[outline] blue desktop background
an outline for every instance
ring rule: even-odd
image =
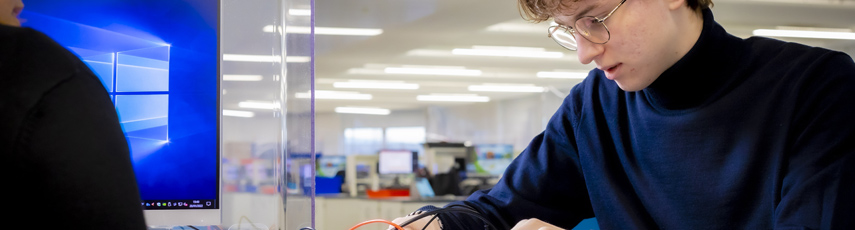
[[[129,142],[138,185],[143,200],[218,199],[218,41],[218,0],[87,0],[67,1],[45,0],[25,0],[25,10],[21,15],[24,27],[30,27],[43,32],[80,56],[91,55],[86,62],[102,79],[119,111],[120,120],[143,116],[148,124],[135,124],[131,121],[122,123]],[[140,74],[130,74],[127,68],[157,72],[160,77],[148,84]],[[156,63],[141,67],[126,64],[138,59]],[[126,63],[117,62],[120,51],[133,55],[120,59]],[[119,91],[122,87],[137,87],[140,89]],[[161,113],[155,116],[147,113]]]

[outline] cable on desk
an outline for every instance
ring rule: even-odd
[[[465,214],[476,218],[480,220],[485,223],[485,229],[498,229],[490,222],[478,212],[472,208],[464,205],[451,205],[444,208],[434,210],[422,213],[402,223],[400,226],[406,226],[422,218],[432,215],[436,214],[449,213],[454,213]],[[455,218],[450,218],[451,223],[445,223],[445,225],[449,225],[453,224],[457,225],[458,229],[462,228],[461,223]]]
[[[370,220],[362,222],[350,228],[350,230],[354,230],[364,225],[374,223],[385,223],[390,225],[394,227],[398,230],[404,230],[403,227],[391,221],[380,219],[373,219],[375,220]]]

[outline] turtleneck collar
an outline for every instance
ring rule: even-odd
[[[705,9],[703,13],[703,28],[699,39],[687,54],[664,72],[648,87],[641,91],[654,106],[669,110],[673,110],[693,108],[710,102],[721,96],[729,87],[738,82],[739,63],[741,63],[747,49],[743,40],[727,33],[714,19],[711,10]]]

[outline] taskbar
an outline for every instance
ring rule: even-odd
[[[179,210],[184,209],[217,209],[217,204],[216,200],[213,199],[209,200],[145,200],[141,202],[142,207],[147,210],[170,209],[175,209]]]

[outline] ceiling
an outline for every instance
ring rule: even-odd
[[[532,84],[550,89],[557,94],[564,94],[581,79],[537,78],[536,73],[542,71],[586,71],[592,69],[594,65],[583,65],[578,62],[575,52],[564,50],[545,35],[547,23],[533,24],[520,19],[515,0],[358,0],[335,1],[321,0],[315,2],[315,27],[373,28],[382,30],[382,34],[371,36],[317,35],[314,40],[315,70],[315,90],[349,91],[373,95],[371,100],[316,100],[315,109],[317,113],[329,113],[342,106],[383,108],[393,110],[413,110],[432,105],[463,105],[476,102],[433,102],[417,101],[416,96],[436,93],[451,94],[475,94],[489,97],[491,102],[528,96],[538,93],[470,92],[467,86],[485,84]],[[716,20],[731,33],[740,37],[749,37],[754,29],[773,29],[777,26],[792,26],[855,29],[855,0],[784,0],[772,1],[716,0],[713,10]],[[275,79],[265,73],[278,66],[267,63],[223,62],[223,74],[264,74],[263,81],[238,82],[224,81],[222,87],[228,91],[223,101],[223,109],[254,111],[262,110],[237,107],[240,100],[273,101],[277,97]],[[272,50],[263,44],[270,44],[272,33],[262,30],[269,18],[254,20],[249,16],[231,27],[224,20],[223,53],[254,54],[269,54]],[[548,51],[564,53],[561,58],[529,58],[452,55],[451,50],[457,48],[470,48],[474,46],[540,47]],[[387,74],[382,71],[386,67],[398,67],[406,65],[433,66],[458,66],[481,71],[481,76],[459,76]],[[414,90],[388,89],[348,89],[334,88],[332,83],[351,80],[387,80],[418,84],[419,88]],[[781,39],[819,46],[855,54],[855,40],[801,39]],[[289,56],[311,56],[310,35],[287,34],[286,41]],[[288,25],[308,24],[311,18],[307,16],[287,15]],[[296,69],[304,67],[310,63],[289,63],[286,67]],[[298,5],[291,8],[311,8],[307,5]],[[231,6],[247,8],[260,6]],[[224,3],[224,10],[231,9]]]

